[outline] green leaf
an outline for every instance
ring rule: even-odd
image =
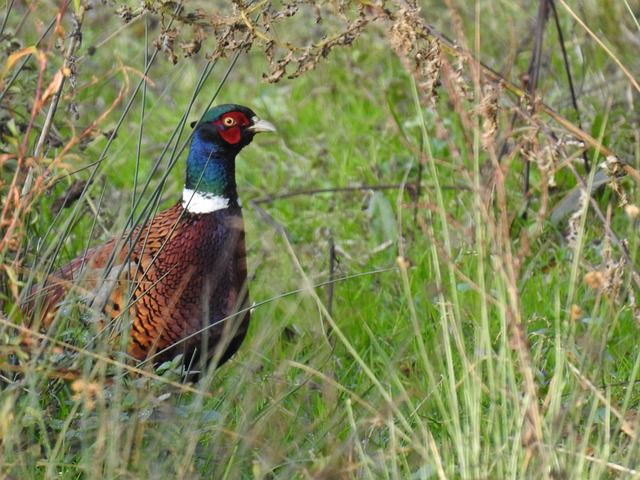
[[[396,216],[393,208],[390,202],[382,192],[374,192],[371,197],[367,213],[371,221],[371,228],[375,239],[378,245],[389,241],[396,242],[398,237]]]

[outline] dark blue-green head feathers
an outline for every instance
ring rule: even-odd
[[[235,158],[238,153],[253,140],[256,133],[265,132],[276,132],[275,127],[269,122],[259,119],[251,109],[240,105],[232,104],[226,104],[217,106],[209,110],[196,124],[187,161],[187,171],[183,201],[185,207],[191,211],[198,210],[194,207],[189,209],[189,204],[185,202],[187,195],[196,192],[210,198],[218,197],[227,201],[227,205],[237,204],[237,197],[235,177]]]

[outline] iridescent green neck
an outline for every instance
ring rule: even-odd
[[[207,140],[204,135],[196,131],[193,138],[187,160],[187,168],[185,188],[201,193],[224,198],[229,200],[231,205],[237,201],[237,194],[235,176],[235,158],[238,151],[232,150],[222,150],[213,142]]]

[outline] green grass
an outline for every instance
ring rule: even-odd
[[[171,205],[181,192],[185,158],[174,153],[215,92],[229,61],[218,62],[196,100],[191,100],[205,65],[202,55],[173,65],[158,57],[147,74],[151,82],[135,96],[111,144],[103,134],[69,153],[53,171],[61,180],[42,194],[20,222],[19,246],[0,251],[3,274],[0,362],[8,369],[9,353],[19,352],[21,374],[6,373],[0,399],[0,473],[7,478],[638,478],[638,329],[632,268],[625,264],[612,291],[593,289],[586,274],[600,270],[607,281],[618,277],[604,266],[623,257],[592,208],[577,220],[577,248],[565,241],[566,219],[557,227],[548,221],[550,211],[577,182],[567,166],[558,167],[556,188],[547,188],[544,170],[532,164],[532,192],[528,218],[523,219],[522,154],[518,148],[500,162],[503,176],[487,194],[484,173],[502,138],[492,140],[488,151],[482,147],[483,120],[477,100],[462,98],[446,74],[435,106],[426,107],[381,30],[372,29],[351,48],[334,50],[326,61],[299,78],[269,85],[258,80],[267,66],[258,50],[241,56],[215,101],[244,103],[278,127],[278,136],[259,136],[238,158],[238,183],[245,210],[251,295],[256,304],[249,336],[233,360],[188,389],[171,369],[136,376],[121,364],[108,363],[108,344],[82,349],[96,332],[75,318],[56,338],[79,347],[80,353],[64,353],[50,345],[22,353],[18,303],[28,282],[127,228],[131,221]],[[56,133],[67,143],[74,125],[86,126],[108,108],[128,81],[125,98],[98,128],[107,133],[116,128],[144,68],[145,32],[140,21],[111,36],[122,25],[109,7],[98,7],[85,18],[83,46],[101,45],[79,64],[78,85],[93,85],[78,90],[79,121],[59,112]],[[637,168],[640,144],[612,58],[597,48],[579,28],[569,39],[590,61],[570,58],[581,81],[586,130]],[[467,4],[457,8],[468,43],[480,26],[482,60],[514,77],[528,67],[528,49],[508,63],[513,32],[528,31],[534,10],[526,17],[509,2],[480,2],[478,24]],[[545,101],[572,119],[556,37],[550,34],[542,90]],[[609,188],[594,197],[616,235],[628,240],[630,256],[637,264],[637,223],[618,206],[619,197]],[[21,124],[31,118],[28,103],[39,71],[33,59],[5,99],[13,108],[2,114]],[[536,123],[520,117],[513,141],[532,140],[539,159],[552,140],[549,129],[535,130]],[[75,179],[91,180],[87,193],[71,207],[56,215],[50,208]],[[450,36],[463,40],[446,8],[424,5],[422,15]],[[500,94],[498,121],[503,136],[516,104],[507,93]],[[5,204],[16,165],[3,159],[0,186]],[[3,131],[2,153],[14,154],[26,134]],[[631,45],[613,46],[627,69],[638,71]],[[619,182],[632,204],[637,203],[635,183],[625,178]],[[33,43],[36,30],[24,28],[16,35],[23,48]],[[25,22],[49,21],[53,12],[40,7]],[[50,82],[60,57],[51,53],[45,77]],[[172,138],[187,108],[192,109],[181,137]],[[75,380],[59,379],[63,366],[82,372]],[[383,190],[318,191],[361,186],[389,186]],[[461,81],[478,94],[467,67]],[[16,29],[19,7],[13,7],[8,26]],[[337,253],[333,280],[330,273],[331,244]],[[417,199],[405,184],[422,183]],[[591,1],[585,7],[589,14],[605,7]],[[45,153],[49,161],[60,152],[60,145]],[[38,131],[27,138],[31,155]],[[616,14],[627,24],[630,15],[624,9]],[[614,34],[603,20],[605,40]],[[111,72],[124,64],[133,70]],[[98,168],[90,164],[105,155]]]

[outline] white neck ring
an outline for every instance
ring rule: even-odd
[[[230,203],[229,199],[225,197],[209,193],[198,192],[194,190],[185,187],[183,191],[182,200],[182,205],[189,213],[200,214],[209,213],[228,208]]]

